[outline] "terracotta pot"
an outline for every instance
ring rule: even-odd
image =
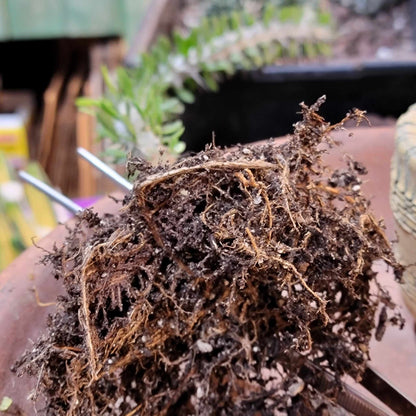
[[[0,399],[7,394],[10,398],[30,415],[34,414],[33,405],[26,398],[36,383],[35,379],[19,379],[10,372],[9,368],[45,329],[45,317],[54,310],[53,306],[44,307],[37,304],[33,287],[36,286],[41,302],[53,302],[62,289],[61,284],[53,279],[53,270],[37,264],[42,254],[41,250],[33,247],[26,251],[0,275]],[[354,138],[349,139],[347,133],[340,133],[345,144],[341,150],[336,149],[328,155],[326,162],[334,166],[340,165],[343,152],[349,153],[356,159],[364,163],[370,171],[363,186],[365,193],[372,199],[373,209],[377,217],[382,216],[386,221],[388,238],[395,238],[393,217],[388,203],[389,189],[389,165],[393,150],[394,128],[365,128],[355,130]],[[386,376],[396,387],[416,401],[416,393],[413,382],[416,378],[416,349],[411,315],[404,311],[408,324],[402,332],[395,328],[388,329],[382,342],[372,342],[370,346],[373,367]],[[401,303],[399,286],[393,280],[391,273],[383,266],[377,267],[381,283],[387,286],[396,302]],[[59,244],[64,240],[65,228],[61,225],[39,243],[46,249],[51,249],[54,243]],[[95,206],[99,212],[116,212],[118,208],[111,199],[103,199]]]
[[[37,247],[31,247],[23,253],[5,270],[0,275],[0,401],[5,396],[11,397],[13,401],[17,405],[29,415],[34,414],[34,409],[32,403],[26,399],[35,386],[36,379],[19,378],[11,372],[10,368],[26,349],[30,348],[33,341],[37,339],[45,330],[47,315],[53,312],[55,299],[63,290],[61,283],[53,278],[53,270],[38,263],[43,254],[42,250]],[[39,241],[38,246],[46,250],[52,250],[54,244],[62,244],[66,233],[65,225],[60,225],[44,238]],[[95,209],[100,213],[108,212],[109,213],[116,212],[118,208],[114,201],[105,197],[96,204]],[[73,218],[66,224],[70,226],[74,224]]]

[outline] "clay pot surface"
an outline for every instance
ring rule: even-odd
[[[53,278],[53,270],[37,264],[43,252],[38,248],[32,247],[26,251],[7,268],[0,276],[0,399],[6,395],[12,398],[17,405],[26,411],[28,415],[34,414],[33,404],[26,398],[36,383],[35,379],[19,379],[10,372],[10,367],[45,329],[47,314],[54,312],[54,306],[38,306],[33,288],[36,287],[40,300],[45,303],[53,302],[62,290],[61,284]],[[394,136],[394,127],[350,129],[355,135],[349,139],[347,132],[336,133],[335,138],[343,141],[343,146],[332,150],[325,160],[331,166],[344,166],[343,153],[350,154],[357,160],[365,164],[369,171],[368,175],[364,177],[363,190],[371,200],[376,217],[384,217],[387,228],[388,239],[395,239],[394,219],[389,204],[390,163],[393,152]],[[404,306],[402,310],[408,324],[402,332],[396,328],[388,328],[382,342],[372,341],[370,348],[373,367],[388,378],[399,390],[416,400],[416,390],[413,385],[416,378],[416,341],[413,329],[414,322],[410,314]],[[390,291],[394,300],[400,305],[404,305],[400,292],[400,288],[384,265],[376,265],[380,280]],[[59,226],[38,244],[47,250],[51,249],[54,243],[61,244],[66,233],[64,226]],[[100,212],[116,212],[119,208],[111,199],[105,198],[96,203],[96,209]],[[71,220],[68,225],[74,224]]]
[[[30,393],[35,388],[36,380],[32,378],[19,378],[9,370],[13,364],[23,353],[27,349],[31,348],[32,343],[45,331],[47,315],[55,311],[54,301],[59,294],[63,293],[63,288],[61,282],[54,279],[53,270],[38,263],[43,254],[43,250],[52,250],[53,246],[62,244],[67,231],[64,225],[60,225],[38,242],[38,247],[32,246],[24,252],[0,274],[0,401],[5,396],[12,398],[13,402],[29,415],[34,414],[33,402],[26,400]],[[94,208],[97,212],[104,213],[116,212],[118,207],[113,200],[106,197],[99,201]],[[74,226],[74,218],[65,225]]]

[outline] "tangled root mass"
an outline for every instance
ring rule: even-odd
[[[59,299],[57,312],[49,318],[48,331],[17,364],[17,371],[39,376],[38,390],[47,398],[46,415],[318,415],[324,407],[331,406],[330,394],[323,395],[314,388],[314,377],[301,378],[305,361],[332,373],[337,381],[345,373],[357,379],[363,372],[368,358],[368,347],[380,302],[383,319],[376,332],[380,339],[386,322],[402,324],[387,293],[377,285],[372,267],[374,261],[381,259],[400,272],[380,223],[373,216],[359,186],[365,167],[349,159],[344,170],[332,171],[323,165],[321,157],[331,142],[330,133],[348,119],[361,119],[364,114],[356,109],[337,125],[331,126],[317,114],[321,100],[311,107],[301,104],[303,120],[297,123],[290,141],[280,146],[272,143],[225,150],[212,148],[170,166],[153,168],[133,159],[128,167],[137,177],[133,190],[117,215],[100,217],[90,211],[85,211],[61,248],[46,256],[45,261],[52,264],[66,288],[66,295]]]

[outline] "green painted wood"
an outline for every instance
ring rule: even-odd
[[[135,35],[139,29],[145,16],[147,10],[151,3],[151,0],[123,0],[123,9],[125,26],[124,27],[124,35],[126,39],[129,45],[133,40]]]
[[[117,35],[123,34],[124,26],[123,1],[117,0],[102,0],[91,2],[83,0],[66,0],[63,5],[65,13],[65,24],[64,31],[67,35],[72,37],[83,36],[94,36]]]
[[[64,24],[64,15],[62,11],[62,3],[67,0],[7,0],[8,10],[10,19],[9,34],[11,39],[22,39],[41,38],[56,37],[61,35]]]
[[[8,37],[9,35],[9,19],[7,5],[7,0],[0,0],[0,39],[4,39]]]
[[[92,2],[87,0],[0,0],[0,40],[34,39],[64,37],[96,37],[114,35],[118,35],[126,37],[128,41],[133,38],[143,20],[147,8],[152,0],[101,0]]]

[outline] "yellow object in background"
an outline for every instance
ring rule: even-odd
[[[10,225],[7,221],[5,216],[0,211],[0,270],[4,269],[20,252],[14,247],[13,242],[13,234]]]
[[[24,218],[19,206],[15,201],[19,197],[18,182],[16,189],[12,176],[12,172],[4,154],[0,152],[0,270],[7,266],[25,247],[25,237],[22,237],[19,228],[21,228],[24,234],[31,233],[31,228]]]
[[[50,199],[44,194],[29,184],[24,184],[25,194],[33,215],[34,222],[37,226],[50,230],[57,225],[57,219]],[[30,162],[26,167],[26,171],[34,177],[43,181],[44,182],[49,184],[49,180],[46,174],[38,162]]]
[[[13,166],[21,168],[26,164],[29,157],[29,153],[28,132],[30,128],[34,111],[35,99],[32,92],[21,90],[0,90],[0,151],[6,154],[9,161]]]
[[[0,270],[7,266],[19,253],[32,245],[33,241],[43,236],[58,224],[52,203],[44,194],[28,185],[23,185],[17,178],[15,168],[24,168],[28,173],[45,182],[49,182],[45,173],[37,162],[29,162],[29,152],[28,133],[34,106],[34,98],[31,92],[24,91],[0,91]]]
[[[7,266],[17,255],[25,249],[33,244],[34,239],[40,238],[55,227],[57,222],[54,210],[51,201],[43,194],[30,186],[27,186],[16,180],[15,172],[11,167],[7,157],[4,153],[0,152],[0,270]],[[35,162],[30,162],[26,168],[28,172],[47,183],[46,175],[42,170],[40,166]]]
[[[27,121],[22,113],[14,113],[12,114],[0,114],[0,150],[9,156],[17,166],[22,166],[29,156],[28,140],[26,128]]]

